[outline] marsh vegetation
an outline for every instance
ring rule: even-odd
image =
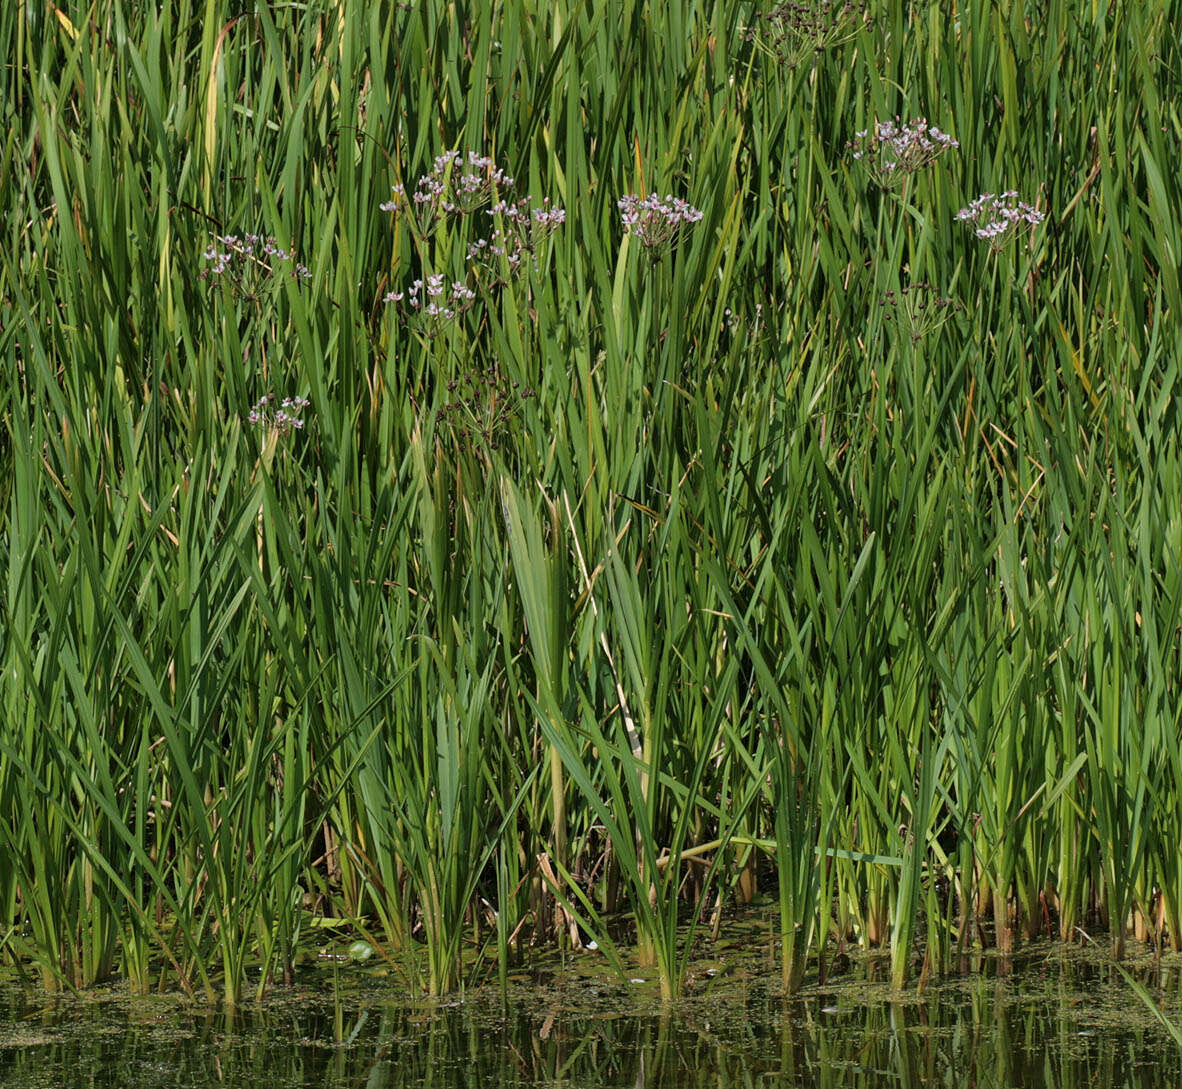
[[[757,6],[746,0],[358,3],[24,2],[0,6],[0,175],[7,206],[0,251],[0,957],[53,990],[115,979],[237,1003],[293,976],[299,949],[323,930],[356,939],[416,994],[505,979],[549,949],[652,967],[666,1000],[682,991],[688,965],[763,888],[779,913],[779,987],[795,991],[849,948],[889,950],[891,987],[925,986],[977,946],[1012,953],[1037,935],[1182,948],[1181,467],[1178,442],[1181,75],[1177,3],[982,0]]]

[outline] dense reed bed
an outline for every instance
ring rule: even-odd
[[[784,987],[797,988],[839,945],[889,948],[895,986],[930,978],[965,949],[1104,930],[1118,958],[1130,936],[1182,948],[1181,468],[1178,445],[1179,5],[1008,0],[812,5],[815,19],[739,1],[258,4],[27,1],[0,7],[3,225],[0,249],[0,541],[5,573],[0,614],[0,954],[55,989],[112,978],[238,1001],[286,978],[320,927],[357,935],[430,994],[496,978],[554,943],[652,964],[674,998],[689,961],[761,887],[778,903]]]

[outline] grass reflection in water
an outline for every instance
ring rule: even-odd
[[[287,997],[233,1019],[175,999],[131,999],[121,988],[92,992],[84,999],[40,1000],[13,991],[0,999],[0,1084],[8,1086],[180,1087],[219,1084],[254,1087],[554,1086],[737,1087],[758,1086],[916,1086],[1079,1087],[1099,1085],[1140,1089],[1178,1085],[1182,1066],[1163,1029],[1130,1003],[1123,982],[1099,960],[1034,954],[1001,976],[993,959],[977,964],[985,972],[935,987],[923,1000],[890,1001],[886,962],[863,962],[848,983],[783,1002],[762,977],[733,972],[707,996],[686,1001],[675,1015],[662,1015],[641,988],[571,976],[511,985],[508,1004],[483,993],[465,1002],[410,1006],[393,1001],[390,988],[348,982],[335,997],[323,988],[296,985]],[[1166,1009],[1176,1006],[1182,980],[1176,968],[1155,981],[1167,996]]]

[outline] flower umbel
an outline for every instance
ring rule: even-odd
[[[565,223],[565,209],[551,206],[547,197],[540,207],[531,209],[529,199],[512,202],[501,200],[487,209],[487,214],[500,224],[489,237],[478,239],[468,245],[467,258],[478,272],[483,272],[489,285],[508,283],[508,277],[519,275],[527,261],[536,251],[541,242]]]
[[[495,363],[482,371],[477,369],[447,383],[446,389],[451,398],[439,408],[439,420],[457,443],[472,451],[484,445],[494,451],[509,440],[525,402],[537,396],[535,390],[508,378]]]
[[[463,246],[468,268],[459,279],[446,283],[450,277],[430,271],[431,266],[456,268],[451,254],[436,253],[407,288],[386,292],[382,301],[393,305],[404,318],[414,320],[432,338],[474,305],[477,285],[488,289],[508,283],[526,271],[541,242],[565,222],[565,211],[544,200],[540,207],[532,208],[530,199],[513,199],[515,180],[489,158],[472,152],[447,151],[436,158],[431,171],[421,177],[409,198],[402,186],[395,186],[393,199],[380,205],[383,210],[409,215],[424,236],[446,221],[453,221],[446,237],[449,244]],[[488,216],[492,221],[492,234],[472,239],[484,224]]]
[[[1036,228],[1045,218],[1045,213],[1017,199],[1017,192],[1012,190],[996,195],[989,193],[983,194],[956,213],[955,220],[969,223],[974,229],[977,238],[988,242],[991,252],[1000,251],[1014,238],[1023,224]]]
[[[658,249],[675,244],[683,228],[698,223],[703,217],[703,212],[684,201],[671,195],[662,198],[654,194],[646,197],[628,193],[617,202],[623,226],[627,232],[635,235],[649,252],[655,256]]]
[[[274,394],[266,394],[257,401],[248,415],[247,420],[249,424],[284,435],[296,430],[302,430],[306,424],[300,413],[311,403],[306,399],[301,397],[287,397],[278,402]]]
[[[888,289],[881,304],[886,308],[886,316],[895,321],[897,327],[915,343],[942,327],[955,313],[964,309],[963,304],[954,298],[944,296],[930,283],[918,281],[904,287],[898,292]]]
[[[904,124],[896,117],[894,121],[876,121],[871,129],[858,132],[848,146],[852,148],[852,158],[865,166],[873,180],[883,188],[892,188],[910,176],[928,167],[942,154],[951,148],[959,147],[958,141],[935,126],[930,126],[924,117]]]
[[[746,38],[771,57],[791,68],[820,52],[845,42],[854,37],[865,18],[866,4],[860,0],[812,0],[808,2],[789,0],[761,13],[757,13],[755,21],[746,31]]]
[[[284,273],[299,280],[310,279],[310,271],[296,260],[294,252],[280,248],[273,237],[248,233],[243,235],[226,234],[216,237],[201,257],[208,263],[200,274],[201,279],[211,282],[228,282],[236,293],[249,298],[256,297],[262,282]]]
[[[383,302],[394,305],[405,316],[416,316],[423,319],[429,336],[435,336],[444,324],[454,320],[458,315],[471,308],[477,294],[462,281],[455,281],[445,287],[445,277],[441,274],[427,275],[426,282],[420,279],[414,280],[405,291],[390,291],[383,298]]]
[[[497,190],[514,188],[514,179],[497,167],[491,158],[469,151],[466,157],[458,150],[450,150],[436,157],[431,170],[419,178],[414,192],[408,197],[402,185],[394,185],[392,199],[379,206],[386,211],[414,211],[425,223],[443,213],[449,215],[467,215],[487,202]]]

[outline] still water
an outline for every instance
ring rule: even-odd
[[[875,978],[875,965],[857,964],[831,986],[787,1003],[776,996],[770,972],[706,970],[683,1005],[664,1016],[646,983],[619,983],[571,965],[513,984],[504,1000],[495,989],[455,1003],[409,1006],[390,982],[356,973],[295,988],[263,1007],[230,1016],[174,999],[134,999],[117,988],[57,1001],[14,988],[0,988],[0,1085],[28,1087],[303,1087],[588,1087],[752,1089],[766,1086],[879,1087],[1129,1087],[1182,1087],[1182,1061],[1173,1042],[1104,964],[1047,946],[1001,972],[988,960],[917,998],[896,1002]],[[1141,969],[1174,1020],[1182,1010],[1177,972]]]

